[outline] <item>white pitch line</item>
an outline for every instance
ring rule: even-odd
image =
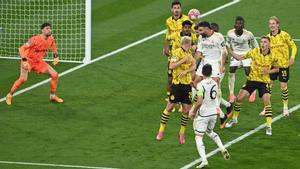
[[[227,142],[224,146],[225,148],[229,147],[234,144],[239,142],[252,135],[257,132],[266,127],[266,123],[262,124],[256,128],[242,135],[231,141]],[[201,162],[201,158],[199,158],[184,166],[179,169],[188,169]],[[220,151],[218,147],[217,149],[216,149],[212,151],[207,154],[207,158],[208,158],[214,155]],[[300,109],[300,104],[297,105],[289,109],[289,112],[290,114],[299,109]],[[273,118],[273,123],[274,123],[279,120],[283,117],[285,117],[281,114]]]
[[[9,164],[22,165],[39,166],[56,167],[69,168],[73,168],[90,169],[115,169],[117,168],[112,168],[100,167],[88,166],[72,165],[68,165],[54,164],[40,163],[36,163],[22,162],[6,161],[0,161],[1,164]]]
[[[82,68],[96,62],[126,50],[154,38],[163,34],[167,31],[165,30],[163,30],[154,34],[132,43],[121,48],[111,52],[98,57],[92,60],[88,63],[86,64],[82,64],[67,70],[61,73],[59,73],[59,77],[61,77],[72,72]],[[233,0],[233,1],[220,6],[205,13],[201,16],[203,17],[207,16],[237,3],[241,1],[239,0]],[[16,96],[23,93],[31,90],[49,82],[50,81],[50,77],[49,79],[44,80],[31,86],[18,91],[13,95]],[[4,97],[0,99],[0,103],[4,101],[5,101],[5,97]]]

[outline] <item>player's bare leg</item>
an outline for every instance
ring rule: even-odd
[[[59,103],[63,103],[64,101],[64,100],[56,95],[56,93],[58,82],[58,74],[49,64],[48,66],[48,70],[46,70],[45,74],[47,74],[51,77],[50,86],[50,101],[56,102]]]
[[[241,104],[245,98],[249,96],[249,95],[248,91],[247,91],[243,89],[241,89],[237,97],[237,99],[234,105],[233,111],[233,115],[232,120],[231,120],[227,123],[226,123],[225,127],[228,128],[232,127],[233,125],[238,123],[238,116],[241,110]]]
[[[264,108],[265,112],[264,115],[266,119],[266,135],[272,135],[272,126],[271,128],[272,120],[272,109],[271,105],[270,100],[271,95],[269,93],[265,93],[262,97],[263,102],[264,104]]]
[[[167,105],[163,112],[162,113],[160,123],[160,127],[156,137],[156,140],[161,141],[163,139],[164,135],[165,127],[169,119],[170,115],[170,114],[174,108],[176,104],[174,103],[170,103],[172,102],[168,101]]]
[[[283,115],[285,116],[289,116],[288,107],[288,86],[286,82],[280,82],[281,91],[282,95],[283,109]]]
[[[15,81],[10,91],[7,95],[6,97],[6,101],[7,105],[11,105],[12,103],[12,97],[13,95],[19,87],[27,81],[29,71],[28,70],[29,66],[27,62],[26,63],[22,61],[21,63],[20,74],[19,78]]]

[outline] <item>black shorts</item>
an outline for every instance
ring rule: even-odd
[[[270,93],[270,88],[269,84],[261,82],[251,81],[249,81],[247,80],[246,84],[241,88],[245,90],[251,95],[255,90],[258,90],[259,94],[260,99],[265,93]]]
[[[289,80],[289,68],[279,68],[279,72],[270,74],[270,79],[274,81],[275,80],[279,79],[280,82],[288,82]]]
[[[192,103],[192,89],[191,85],[179,84],[178,85],[172,84],[171,89],[171,95],[169,97],[169,101],[172,103],[181,103],[191,105]]]

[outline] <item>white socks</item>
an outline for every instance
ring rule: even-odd
[[[235,78],[235,73],[229,73],[229,77],[228,82],[230,95],[233,95],[234,94],[234,90]]]
[[[203,136],[196,135],[195,137],[197,149],[200,156],[202,160],[203,161],[207,161],[207,159],[205,151],[205,147],[203,143]]]

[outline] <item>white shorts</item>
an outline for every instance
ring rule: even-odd
[[[237,67],[241,66],[241,63],[243,67],[250,67],[251,65],[251,60],[252,62],[251,58],[245,59],[241,61],[236,60],[235,58],[231,58],[230,65],[230,67]]]
[[[205,134],[205,132],[209,131],[209,132],[213,131],[216,121],[217,117],[217,115],[207,116],[209,117],[203,117],[199,115],[194,119],[193,126],[195,134],[199,134],[201,135]]]
[[[209,64],[212,66],[212,73],[211,77],[216,77],[220,78],[220,63],[216,61],[213,62],[201,61],[201,63],[200,63],[196,72],[196,75],[201,76],[203,76],[202,71],[203,66],[208,63]]]

